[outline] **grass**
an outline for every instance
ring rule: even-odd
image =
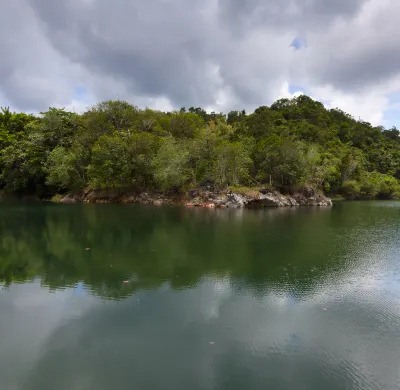
[[[64,197],[65,196],[60,194],[56,194],[51,198],[51,202],[59,203]]]
[[[259,191],[266,187],[239,187],[231,186],[227,189],[233,192],[238,194],[247,196],[252,197],[256,197],[259,195]]]

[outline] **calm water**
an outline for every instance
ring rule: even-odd
[[[337,389],[400,389],[400,202],[356,202],[338,204],[331,210],[316,209],[251,211],[207,210],[110,205],[66,205],[7,203],[0,204],[0,390],[57,390],[162,389],[182,390],[229,389],[237,390],[268,389],[324,390]]]

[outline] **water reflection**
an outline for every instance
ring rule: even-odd
[[[326,209],[311,209],[307,210],[281,209],[263,211],[219,210],[209,210],[170,208],[158,209],[143,207],[111,206],[74,206],[44,205],[24,206],[20,205],[8,208],[3,207],[0,225],[0,280],[7,286],[14,282],[22,282],[40,276],[42,284],[54,289],[74,286],[81,281],[94,294],[117,299],[125,297],[140,289],[152,288],[167,282],[175,289],[197,286],[204,276],[229,274],[233,277],[247,280],[256,289],[262,291],[278,284],[293,285],[301,278],[303,283],[295,288],[308,290],[315,280],[324,275],[329,263],[321,254],[321,250],[329,254],[329,246],[337,246],[344,237],[333,237],[330,227],[331,213]],[[122,280],[131,280],[129,284],[121,285]]]
[[[318,209],[253,211],[242,213],[208,210],[114,206],[76,206],[40,205],[1,209],[0,277],[5,288],[0,295],[0,388],[37,390],[49,388],[66,389],[226,389],[397,389],[400,382],[400,353],[399,271],[400,246],[398,240],[399,203],[355,203],[336,206],[332,211]]]

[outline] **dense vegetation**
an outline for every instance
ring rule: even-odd
[[[263,106],[248,115],[243,111],[233,111],[228,114],[208,113],[199,107],[165,113],[148,109],[142,110],[123,101],[108,101],[100,103],[81,115],[53,107],[39,116],[11,112],[4,107],[0,113],[0,187],[3,191],[19,194],[35,194],[41,197],[49,197],[56,193],[81,190],[85,188],[148,191],[181,191],[207,183],[222,189],[231,186],[243,186],[252,187],[269,186],[286,193],[308,187],[330,194],[340,193],[349,198],[398,197],[400,193],[400,132],[395,128],[387,130],[356,119],[338,109],[328,110],[320,103],[306,96],[300,96],[293,99],[280,99],[269,107]]]

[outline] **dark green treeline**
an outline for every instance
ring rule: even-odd
[[[356,119],[338,109],[328,110],[320,103],[306,96],[300,96],[293,99],[280,99],[269,107],[263,106],[248,115],[243,111],[233,111],[227,114],[209,113],[200,108],[192,108],[167,113],[148,109],[142,110],[123,101],[108,101],[97,104],[81,115],[54,108],[37,116],[11,112],[4,107],[0,113],[0,189],[15,194],[35,194],[41,197],[49,197],[57,193],[80,190],[84,188],[99,189],[162,191],[184,191],[191,187],[208,183],[220,188],[244,186],[249,187],[269,186],[287,193],[307,186],[331,194],[340,193],[349,198],[400,197],[400,132],[395,128],[387,130]]]

